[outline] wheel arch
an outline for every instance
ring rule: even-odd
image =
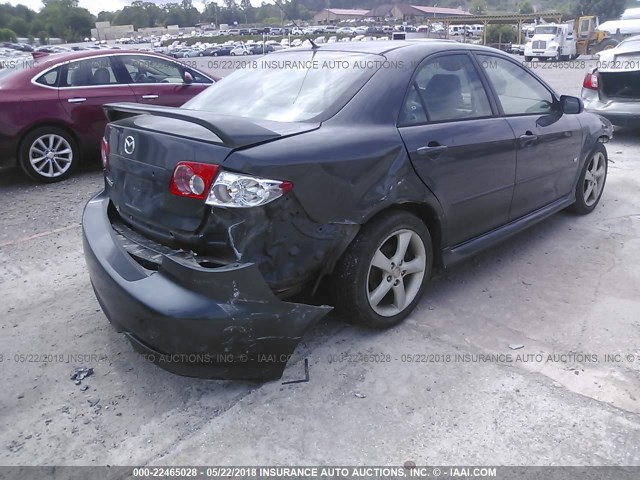
[[[363,225],[376,220],[379,217],[392,211],[404,211],[413,214],[423,222],[429,231],[432,240],[434,265],[438,269],[443,266],[442,255],[442,251],[444,243],[442,217],[434,207],[428,203],[408,202],[392,204],[391,205],[377,212],[366,221]]]

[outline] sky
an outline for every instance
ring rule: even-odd
[[[79,6],[88,9],[92,14],[96,15],[101,11],[114,11],[122,9],[125,6],[130,5],[133,0],[79,0]],[[43,5],[41,0],[8,0],[11,5],[23,4],[36,11],[39,11]],[[158,4],[169,3],[180,3],[180,0],[147,0],[149,1],[153,1]],[[192,0],[194,6],[201,11],[203,10],[203,2],[200,0]],[[255,6],[259,6],[262,2],[262,0],[252,0],[252,4]],[[269,0],[266,0],[266,3],[273,3]],[[222,1],[216,2],[221,5]]]

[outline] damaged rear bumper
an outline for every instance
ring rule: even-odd
[[[109,199],[103,191],[88,202],[83,215],[83,237],[85,257],[96,296],[106,316],[115,327],[126,334],[136,349],[164,369],[182,375],[210,378],[233,379],[260,379],[279,378],[303,334],[332,308],[327,306],[313,306],[284,302],[275,297],[254,264],[234,264],[213,268],[187,264],[178,257],[164,255],[157,271],[147,270],[134,260],[118,241],[107,214]]]

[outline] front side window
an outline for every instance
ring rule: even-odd
[[[105,56],[70,62],[66,70],[66,75],[64,75],[60,82],[60,87],[81,87],[103,85],[112,85],[118,83],[109,58]]]
[[[488,55],[478,55],[481,64],[489,78],[506,115],[545,114],[552,113],[554,106],[554,96],[545,86],[525,69],[519,65],[505,59]]]
[[[134,56],[121,56],[120,58],[131,79],[132,83],[142,84],[153,83],[184,83],[183,70],[189,71],[192,75],[194,79],[194,83],[213,83],[209,79],[199,73],[181,66],[177,63],[165,59],[149,56]]]
[[[419,123],[426,121],[436,122],[479,118],[491,116],[492,112],[487,94],[482,84],[479,76],[470,58],[466,55],[454,55],[440,56],[428,62],[421,66],[410,89],[401,114],[400,123],[404,124]]]
[[[132,80],[132,83],[182,83],[183,80],[180,69],[176,63],[163,59],[147,56],[123,56],[121,59]]]

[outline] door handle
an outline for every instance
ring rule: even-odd
[[[526,131],[525,134],[524,134],[519,137],[520,145],[522,148],[533,145],[538,139],[538,136],[534,134],[530,131]]]
[[[68,99],[68,103],[81,103],[86,101],[88,99],[81,97],[73,97],[75,98],[70,98]]]
[[[156,94],[147,94],[142,96],[143,99],[156,99],[160,96]]]
[[[432,141],[425,145],[420,147],[416,150],[419,155],[423,156],[427,156],[436,157],[438,156],[448,149],[448,147],[440,144],[437,142]]]

